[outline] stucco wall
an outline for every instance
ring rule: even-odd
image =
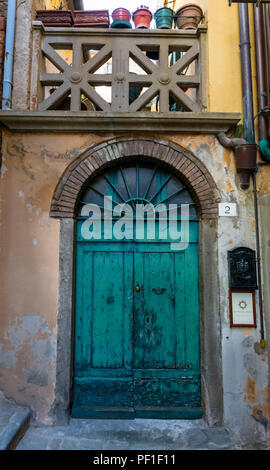
[[[47,414],[54,397],[56,340],[56,326],[58,295],[59,222],[48,217],[52,194],[59,178],[66,166],[74,157],[76,149],[89,143],[89,137],[63,136],[28,136],[17,135],[9,138],[5,134],[3,150],[3,164],[1,170],[1,288],[1,361],[0,388],[4,390],[7,396],[11,396],[21,403],[28,403],[37,413],[37,418],[42,421],[48,421]]]
[[[1,209],[0,272],[1,298],[0,302],[2,313],[0,317],[0,387],[8,397],[14,398],[17,402],[30,405],[39,423],[52,423],[50,413],[55,397],[59,261],[59,222],[49,218],[50,203],[57,183],[65,168],[89,145],[116,137],[112,135],[60,134],[11,134],[4,131],[3,142],[3,162],[1,173],[0,205]],[[192,151],[205,165],[212,175],[219,189],[222,202],[237,202],[238,218],[218,218],[218,234],[219,262],[218,271],[220,294],[215,293],[220,312],[222,343],[220,350],[223,366],[224,410],[225,425],[231,427],[240,441],[261,440],[265,439],[265,426],[269,419],[268,384],[268,362],[266,352],[258,347],[260,326],[257,314],[258,329],[230,329],[229,321],[227,251],[242,245],[255,249],[255,233],[254,210],[252,187],[246,192],[238,190],[233,153],[222,147],[214,137],[200,135],[196,136],[180,135],[176,136],[156,135],[152,137],[172,141]],[[266,282],[270,274],[266,271]]]

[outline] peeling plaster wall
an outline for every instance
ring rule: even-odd
[[[188,146],[204,163],[214,177],[221,194],[221,202],[237,202],[238,217],[220,217],[218,232],[219,261],[220,299],[220,310],[222,330],[222,352],[224,407],[224,422],[233,432],[235,440],[240,444],[265,441],[269,427],[269,375],[267,351],[260,348],[260,325],[258,299],[258,290],[256,294],[257,328],[230,328],[229,319],[227,251],[240,246],[246,246],[256,250],[254,201],[253,196],[252,183],[248,191],[241,191],[237,185],[238,179],[235,169],[233,153],[216,144],[205,141],[199,145],[192,137],[192,143]],[[269,204],[262,217],[261,225],[264,235],[268,234],[267,242],[269,242],[269,208]],[[270,192],[269,178],[267,184],[263,172],[267,169],[261,169],[259,192],[264,186],[264,191]],[[264,283],[269,292],[269,263],[265,262],[265,274]],[[269,308],[265,310],[268,323],[269,323]],[[261,246],[265,247],[265,239]]]
[[[3,164],[1,168],[0,183],[0,304],[1,308],[0,333],[0,387],[6,394],[22,404],[29,404],[40,422],[49,422],[48,413],[54,397],[56,353],[58,294],[59,222],[49,218],[49,210],[53,192],[59,178],[67,165],[76,154],[76,149],[88,144],[90,139],[85,137],[80,138],[63,136],[11,136],[4,133],[3,154]]]
[[[1,212],[0,271],[1,298],[0,335],[0,387],[8,397],[14,398],[17,402],[31,406],[39,423],[51,423],[50,413],[55,397],[57,324],[59,269],[59,222],[49,218],[50,203],[56,185],[65,168],[88,146],[117,136],[112,135],[60,134],[11,134],[5,131],[3,135],[3,165],[1,169],[0,205]],[[212,175],[220,192],[221,202],[237,202],[238,217],[221,217],[218,221],[218,273],[220,289],[220,297],[217,302],[220,310],[222,343],[220,349],[223,370],[224,422],[231,429],[239,443],[261,442],[265,440],[269,416],[268,383],[268,354],[259,348],[260,332],[257,292],[256,296],[258,328],[229,328],[229,321],[227,251],[242,245],[256,249],[254,206],[252,187],[247,191],[238,190],[233,153],[222,147],[214,137],[204,135],[190,136],[186,135],[170,136],[158,134],[152,137],[172,141],[192,151],[205,165]],[[262,176],[259,182],[259,192],[263,187],[268,199],[270,191],[266,182]],[[269,268],[264,264],[264,283],[269,285]],[[264,231],[264,237],[269,243],[269,235]],[[268,216],[268,205],[263,217]],[[267,301],[269,307],[269,288]]]
[[[259,197],[259,210],[260,224],[261,246],[262,270],[264,302],[264,309],[266,336],[268,340],[266,344],[267,348],[268,363],[270,363],[270,282],[269,278],[270,266],[270,187],[270,167],[268,166],[262,170],[259,174],[258,180],[260,192]],[[267,414],[269,420],[270,413],[269,405],[270,401],[270,372],[268,368],[268,390],[266,389],[258,408],[253,410],[258,418],[263,419]],[[268,421],[268,432],[270,432],[270,426]]]

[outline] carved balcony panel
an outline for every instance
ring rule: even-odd
[[[56,110],[116,113],[131,113],[145,111],[151,111],[157,113],[167,113],[175,111],[181,111],[197,113],[207,110],[206,95],[206,77],[205,40],[206,26],[202,25],[195,31],[165,30],[129,30],[72,28],[44,28],[42,24],[34,22],[34,39],[31,90],[31,110],[43,111]]]

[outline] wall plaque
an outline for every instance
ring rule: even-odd
[[[229,291],[230,309],[230,327],[256,327],[256,318],[255,295],[255,291],[241,290],[243,291],[238,290],[238,291]]]
[[[237,215],[237,207],[235,203],[219,203],[219,216],[223,216],[236,217]]]
[[[256,260],[256,255],[255,251],[249,248],[244,247],[240,247],[235,249],[228,252],[229,274],[229,285],[230,289],[257,289],[257,283]]]

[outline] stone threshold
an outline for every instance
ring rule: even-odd
[[[6,111],[0,110],[0,122],[3,127],[13,132],[104,132],[161,133],[165,133],[210,134],[217,134],[220,132],[226,132],[237,124],[241,118],[241,114],[237,113],[219,113],[205,112],[197,113],[189,112],[181,113],[177,112],[163,113],[138,112],[134,113],[108,112],[88,112],[52,111],[33,111],[8,110]]]
[[[229,432],[223,427],[209,427],[201,420],[179,420],[143,419],[137,418],[133,420],[111,419],[76,419],[72,418],[66,426],[49,426],[37,427],[31,426],[15,450],[122,450],[176,450],[228,450],[234,448]]]

